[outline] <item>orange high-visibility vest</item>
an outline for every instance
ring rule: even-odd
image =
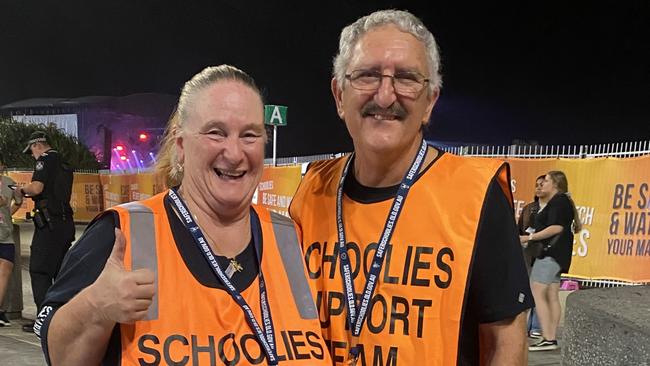
[[[421,174],[411,188],[387,248],[381,273],[360,337],[362,365],[457,365],[461,319],[467,294],[468,281],[482,209],[491,180],[496,177],[507,196],[511,198],[507,166],[500,161],[477,158],[465,158],[446,153]],[[351,334],[347,320],[347,310],[340,269],[336,216],[336,192],[346,158],[312,163],[291,203],[290,213],[303,233],[303,246],[308,273],[316,288],[315,295],[323,332],[335,364],[342,364],[347,357]],[[344,227],[357,300],[363,291],[367,275],[393,199],[372,203],[360,203],[343,196]]]
[[[164,204],[166,192],[143,201],[129,203],[112,208],[119,214],[121,228],[126,238],[125,265],[126,269],[148,268],[155,273],[157,291],[145,319],[131,324],[120,324],[121,344],[121,365],[266,365],[268,360],[243,314],[242,310],[225,290],[206,287],[198,282],[187,267],[174,242]],[[294,225],[288,218],[268,212],[265,208],[254,207],[260,220],[264,248],[260,267],[264,275],[275,333],[275,338],[280,365],[319,365],[332,364],[323,340],[314,301],[306,277],[304,263]],[[241,293],[260,323],[259,284],[257,279]]]

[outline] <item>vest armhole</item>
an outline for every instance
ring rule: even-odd
[[[511,173],[509,164],[505,161],[497,170],[495,177],[497,180],[511,207],[514,209],[514,199],[510,185],[511,179]]]
[[[86,229],[90,227],[98,221],[109,215],[111,215],[113,219],[114,225],[116,228],[120,228],[121,229],[119,213],[115,210],[111,208],[102,212],[93,218],[90,223],[86,226]]]

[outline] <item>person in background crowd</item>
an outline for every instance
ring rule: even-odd
[[[440,92],[441,82],[438,48],[433,36],[419,19],[406,11],[382,10],[361,18],[343,29],[340,37],[339,52],[335,59],[331,87],[339,117],[344,121],[354,143],[354,155],[337,159],[312,163],[291,203],[290,213],[303,232],[303,248],[309,274],[317,289],[316,296],[321,315],[321,323],[335,363],[373,364],[380,359],[396,365],[524,365],[526,361],[526,313],[533,303],[513,213],[508,166],[501,161],[460,157],[442,152],[424,141],[423,133]]]
[[[73,219],[73,211],[70,205],[73,180],[73,169],[63,158],[59,152],[51,147],[47,133],[40,131],[36,131],[30,136],[22,153],[32,155],[36,161],[31,183],[24,186],[19,190],[22,195],[33,199],[35,208],[32,216],[35,227],[30,252],[30,260],[29,269],[34,300],[38,312],[42,307],[45,294],[52,284],[59,270],[64,257],[75,238],[75,227]],[[34,332],[34,322],[23,324],[23,330],[27,332]]]
[[[56,365],[139,365],[178,364],[209,365],[218,364],[247,365],[330,365],[331,361],[322,336],[314,301],[310,290],[294,224],[287,218],[250,204],[262,174],[266,137],[263,116],[263,103],[259,90],[250,76],[233,66],[221,65],[204,69],[183,85],[176,115],[169,122],[166,142],[160,154],[164,163],[160,168],[168,181],[178,185],[148,199],[116,206],[96,218],[70,252],[60,276],[48,294],[38,321],[43,349],[49,364]]]
[[[541,207],[535,218],[534,233],[520,236],[520,242],[524,244],[534,241],[542,241],[541,253],[534,262],[530,278],[537,311],[542,328],[542,339],[536,343],[529,346],[529,351],[536,351],[553,350],[558,348],[556,334],[561,314],[561,306],[559,300],[560,274],[568,272],[571,264],[573,244],[573,234],[580,232],[582,225],[575,204],[569,194],[567,177],[562,171],[550,171],[546,175],[539,194],[540,201],[547,202],[545,206]]]
[[[536,178],[534,200],[528,204],[523,208],[518,221],[519,235],[526,235],[534,232],[534,227],[535,217],[541,207],[547,205],[545,200],[540,200],[541,188],[545,178],[545,174]],[[532,268],[532,264],[539,253],[541,246],[541,242],[529,242],[522,245],[524,249],[524,256],[529,274]],[[541,328],[534,307],[530,313],[528,324],[528,331],[529,337],[536,338],[541,338]]]
[[[4,175],[5,171],[4,158],[0,154],[0,305],[2,304],[9,282],[12,272],[15,259],[15,247],[13,235],[13,227],[12,216],[20,207],[23,201],[22,197],[19,193],[15,182],[9,177]],[[4,310],[0,310],[0,327],[11,325]]]

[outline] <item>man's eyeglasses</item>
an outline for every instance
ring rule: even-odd
[[[374,91],[378,90],[384,77],[392,78],[393,86],[397,94],[402,94],[411,95],[419,93],[430,80],[426,78],[422,75],[416,72],[398,72],[393,75],[382,74],[382,72],[370,70],[355,70],[350,73],[345,75],[345,78],[350,81],[350,85],[357,90],[366,91]]]

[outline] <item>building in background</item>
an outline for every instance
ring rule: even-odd
[[[13,120],[28,123],[54,123],[67,134],[76,137],[94,153],[104,168],[109,168],[113,170],[140,169],[149,167],[154,161],[166,123],[177,101],[177,96],[153,93],[142,93],[122,97],[92,96],[76,98],[35,98],[18,101],[0,107],[0,115],[12,118]]]

